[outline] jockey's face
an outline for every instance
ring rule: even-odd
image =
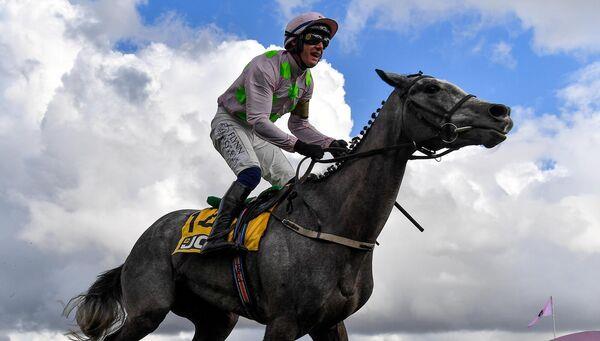
[[[305,42],[303,45],[303,49],[300,55],[300,57],[306,66],[309,68],[316,66],[322,57],[324,50],[323,42],[319,42],[315,45],[311,45]]]

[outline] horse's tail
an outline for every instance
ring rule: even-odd
[[[67,317],[73,309],[76,309],[76,321],[81,331],[87,338],[81,335],[76,331],[72,330],[66,334],[71,340],[101,340],[106,336],[119,329],[125,321],[126,314],[122,304],[121,275],[123,265],[100,274],[95,282],[91,285],[86,294],[82,294],[75,297],[70,300],[62,313]]]

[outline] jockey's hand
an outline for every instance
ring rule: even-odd
[[[298,139],[294,146],[294,151],[302,155],[310,157],[316,159],[320,159],[324,156],[324,152],[321,146],[316,144],[309,144],[302,141]]]
[[[347,149],[348,143],[344,140],[333,140],[329,146],[331,148],[343,148],[343,150],[341,149],[331,150],[330,153],[336,158],[344,155],[348,153],[348,147]]]

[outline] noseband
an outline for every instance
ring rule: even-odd
[[[413,87],[421,80],[427,78],[434,78],[434,77],[423,75],[421,71],[417,74],[407,76],[409,77],[415,77],[406,90],[398,93],[401,100],[404,95],[406,95],[403,105],[403,116],[406,112],[406,108],[410,103],[419,109],[435,116],[442,117],[444,122],[441,124],[420,113],[417,113],[419,119],[420,119],[438,132],[438,135],[444,143],[449,144],[455,141],[460,133],[467,131],[473,128],[472,126],[468,126],[458,127],[452,122],[451,118],[462,105],[470,99],[477,96],[470,94],[466,95],[460,100],[448,111],[438,112],[430,110],[412,99],[410,93]],[[404,126],[404,117],[402,123]]]

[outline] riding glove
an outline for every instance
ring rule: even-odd
[[[348,143],[344,140],[333,140],[329,146],[331,148],[344,148],[343,150],[341,149],[331,150],[330,153],[336,158],[344,155],[348,153],[348,147],[347,149]]]
[[[311,157],[312,158],[316,159],[320,159],[324,156],[324,152],[321,146],[320,146],[316,144],[309,144],[304,142],[298,139],[294,146],[294,151],[302,155]]]

